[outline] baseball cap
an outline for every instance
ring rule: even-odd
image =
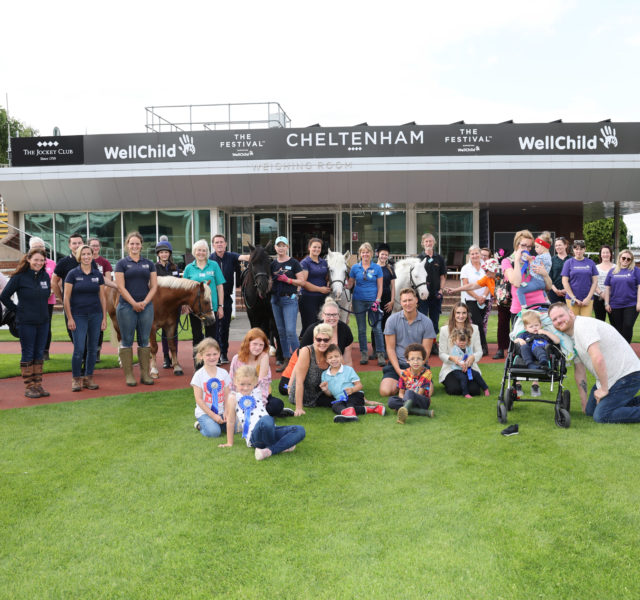
[[[284,236],[278,236],[275,241],[275,245],[280,244],[278,243],[283,243],[287,246],[289,246],[289,243],[288,239]]]

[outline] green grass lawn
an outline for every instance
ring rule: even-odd
[[[154,598],[352,599],[639,598],[640,586],[635,570],[640,518],[637,507],[640,485],[637,469],[640,447],[637,426],[599,426],[580,414],[575,393],[570,430],[555,427],[552,405],[516,403],[508,421],[520,423],[520,435],[504,439],[496,417],[496,398],[503,367],[489,364],[482,369],[494,395],[489,399],[464,400],[445,396],[438,385],[433,401],[436,418],[410,417],[406,426],[396,425],[394,416],[369,415],[350,425],[333,424],[330,409],[311,409],[294,423],[306,426],[307,436],[296,451],[259,462],[237,435],[234,448],[222,449],[193,430],[193,398],[190,390],[141,393],[0,412],[0,469],[0,598]],[[378,372],[362,376],[368,398],[377,398]],[[572,375],[565,381],[575,391]]]

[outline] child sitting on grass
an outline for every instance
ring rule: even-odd
[[[391,410],[397,410],[397,423],[405,424],[409,414],[434,418],[434,410],[429,409],[432,390],[432,375],[430,369],[425,363],[427,356],[425,348],[419,343],[411,343],[405,349],[404,355],[409,365],[401,374],[398,381],[399,395],[390,397],[388,405]]]
[[[558,336],[549,331],[542,329],[542,324],[540,316],[536,311],[530,310],[522,312],[522,320],[526,331],[518,335],[514,342],[520,345],[520,354],[529,369],[548,368],[548,360],[546,349],[550,342],[557,344],[560,340]]]
[[[467,357],[473,354],[472,348],[468,345],[471,341],[464,330],[455,329],[451,336],[453,344],[449,355],[456,358],[458,362],[454,364],[452,372],[459,382],[464,398],[472,398],[468,385],[469,381],[475,381],[484,392],[485,397],[490,395],[488,387],[481,374],[466,364]]]
[[[276,426],[274,418],[267,413],[263,394],[258,385],[258,375],[254,366],[242,365],[236,370],[234,380],[235,392],[230,392],[227,403],[227,444],[220,444],[220,447],[233,447],[233,439],[236,421],[242,433],[242,437],[246,440],[247,446],[255,448],[255,460],[262,460],[276,454],[293,451],[298,443],[302,441],[306,434],[304,427],[296,425],[290,426]]]
[[[337,344],[329,344],[325,354],[329,368],[322,372],[320,388],[326,395],[335,398],[331,404],[332,409],[335,413],[334,422],[343,422],[358,421],[358,414],[376,413],[385,416],[385,406],[376,403],[375,407],[368,406],[363,392],[360,378],[351,366],[343,364],[341,351]]]
[[[219,437],[226,427],[225,412],[225,406],[229,393],[231,380],[227,372],[217,366],[220,355],[220,349],[217,341],[207,336],[196,347],[196,357],[199,362],[204,362],[203,366],[194,373],[191,382],[196,404],[195,413],[196,421],[193,426],[205,437]]]

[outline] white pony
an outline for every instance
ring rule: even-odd
[[[419,299],[424,300],[428,298],[429,294],[427,286],[426,259],[421,260],[416,257],[410,257],[401,260],[395,263],[394,268],[396,276],[395,285],[395,302],[393,311],[397,312],[402,309],[399,304],[401,290],[408,287],[414,289],[418,295]]]
[[[345,286],[349,271],[347,262],[351,255],[348,250],[344,255],[339,252],[332,252],[329,248],[327,256],[327,262],[329,270],[331,293],[331,297],[336,301],[340,308],[340,319],[347,324],[351,313],[347,312],[351,309],[351,294],[347,292]]]

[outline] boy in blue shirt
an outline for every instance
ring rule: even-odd
[[[368,406],[363,392],[360,378],[351,366],[343,364],[341,351],[337,344],[330,344],[325,355],[330,367],[322,373],[320,387],[327,396],[333,396],[334,400],[331,404],[332,409],[336,414],[334,418],[335,423],[358,421],[358,414],[376,413],[384,417],[385,412],[385,406],[375,403],[375,406]]]

